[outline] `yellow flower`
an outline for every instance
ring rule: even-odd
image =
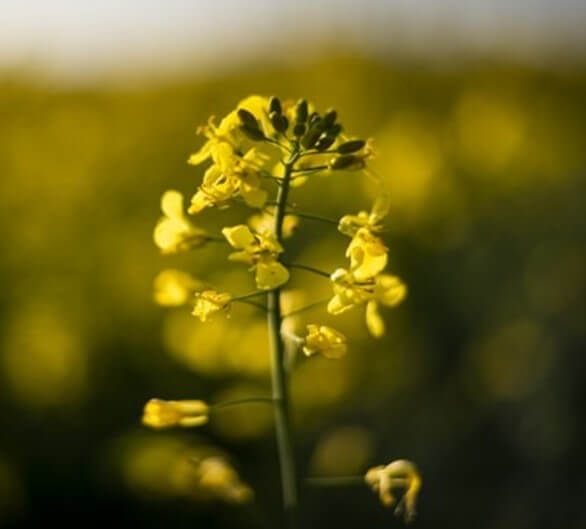
[[[249,502],[253,498],[254,494],[251,488],[241,480],[234,468],[225,461],[223,457],[213,456],[202,460],[198,465],[199,486],[211,493],[215,496],[228,502],[241,504]]]
[[[380,238],[372,234],[368,228],[364,227],[358,230],[352,239],[346,251],[346,257],[350,258],[351,262],[351,269],[356,279],[362,281],[375,276],[384,270],[387,264],[387,249]]]
[[[355,215],[347,215],[341,218],[338,227],[339,231],[353,238],[346,252],[346,257],[351,259],[351,269],[357,280],[366,280],[383,271],[387,264],[387,249],[381,239],[375,233],[382,231],[383,227],[380,223],[387,213],[389,205],[387,194],[382,193],[376,200],[370,213],[362,211]]]
[[[167,269],[160,272],[156,277],[154,281],[154,299],[157,304],[164,306],[180,306],[186,304],[195,291],[199,290],[204,287],[204,283],[194,278],[189,274],[179,270],[171,269]]]
[[[173,254],[182,251],[201,246],[211,239],[210,235],[204,230],[195,226],[185,217],[183,209],[183,195],[177,191],[169,190],[164,193],[161,199],[161,209],[164,215],[158,222],[154,230],[153,238],[155,243],[161,250],[162,254]]]
[[[381,337],[385,331],[385,325],[378,312],[378,303],[391,307],[398,305],[406,296],[407,288],[398,277],[387,274],[381,274],[365,280],[358,280],[352,272],[342,269],[338,269],[330,276],[333,282],[334,296],[328,304],[327,310],[331,314],[338,315],[366,302],[366,320],[367,328],[374,337]]]
[[[396,505],[395,512],[397,516],[404,515],[405,521],[409,522],[413,520],[416,514],[416,507],[417,497],[422,484],[421,478],[415,465],[411,462],[407,460],[397,460],[385,466],[382,465],[369,469],[365,476],[365,481],[374,491],[378,493],[381,501],[385,506],[390,507],[396,503],[396,499],[391,490],[399,488],[404,489],[404,493],[401,499]]]
[[[200,293],[197,293],[194,308],[192,314],[197,317],[203,322],[207,321],[210,315],[223,309],[228,310],[231,300],[231,295],[227,293],[220,293],[214,290],[207,290]]]
[[[289,271],[277,259],[283,248],[269,231],[262,234],[253,234],[245,224],[231,227],[227,227],[221,230],[231,246],[239,250],[230,254],[229,259],[233,261],[242,262],[250,265],[255,271],[255,278],[258,289],[266,290],[274,289],[287,282],[289,278]]]
[[[376,199],[370,212],[362,211],[355,215],[346,215],[339,220],[338,230],[342,233],[351,237],[355,235],[360,228],[367,228],[371,232],[378,232],[382,231],[383,227],[381,223],[388,213],[390,205],[389,196],[386,192],[382,192]]]
[[[174,426],[189,427],[193,427],[202,425],[208,422],[209,408],[207,404],[199,400],[190,400],[168,401],[157,399],[150,399],[145,405],[143,413],[142,421],[144,425],[157,429],[169,428]]]
[[[273,214],[266,211],[262,213],[253,215],[248,220],[248,224],[251,229],[258,233],[266,233],[272,231],[274,223],[274,214]],[[283,220],[282,233],[283,238],[290,238],[293,234],[299,223],[299,217],[292,215],[285,215]]]
[[[303,347],[303,351],[307,356],[311,356],[315,354],[320,353],[327,358],[332,359],[339,359],[347,353],[347,348],[346,337],[341,333],[330,327],[324,326],[319,326],[312,323],[307,326],[307,334],[305,338],[305,342]]]
[[[201,185],[193,197],[188,211],[193,214],[198,213],[207,207],[223,207],[227,205],[228,201],[239,194],[250,207],[261,208],[267,200],[267,192],[261,188],[261,172],[264,164],[268,157],[253,147],[242,156],[227,142],[218,142],[211,151],[214,164],[206,171]]]

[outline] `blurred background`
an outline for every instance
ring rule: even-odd
[[[0,216],[4,234],[0,241],[0,527],[31,528],[66,523],[102,526],[262,528],[279,527],[278,471],[270,411],[259,405],[228,409],[199,431],[149,432],[138,423],[147,398],[201,398],[212,402],[267,393],[269,366],[263,315],[249,307],[235,307],[230,321],[220,317],[203,326],[185,309],[163,310],[152,302],[152,280],[162,268],[181,268],[228,291],[245,292],[254,285],[244,268],[226,263],[227,248],[215,246],[177,257],[161,257],[151,240],[162,191],[171,187],[192,194],[204,172],[185,163],[203,142],[194,132],[212,114],[223,116],[250,93],[312,99],[321,110],[335,106],[348,134],[376,138],[379,156],[372,164],[390,189],[392,202],[385,238],[390,248],[390,269],[409,284],[409,298],[398,309],[385,311],[388,335],[378,342],[366,334],[361,309],[334,320],[320,306],[293,322],[301,330],[306,322],[333,323],[350,338],[351,351],[341,362],[301,358],[292,378],[299,467],[302,475],[348,475],[404,456],[418,463],[424,480],[415,527],[514,529],[585,526],[584,345],[586,138],[586,4],[578,1],[308,1],[78,1],[0,2]],[[324,528],[401,527],[368,489],[359,487],[305,490],[303,501],[303,526]],[[223,454],[255,490],[256,501],[244,507],[203,500],[190,492],[179,458],[203,453]],[[355,173],[341,173],[295,190],[295,201],[306,210],[332,217],[369,208],[375,191],[370,180]],[[331,270],[343,264],[346,240],[327,226],[304,221],[286,250],[297,261]],[[292,309],[331,294],[329,283],[298,271],[285,301]],[[211,230],[247,219],[248,211],[238,206],[204,213],[200,220]]]

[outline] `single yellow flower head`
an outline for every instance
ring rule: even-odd
[[[195,226],[185,217],[183,209],[183,195],[177,191],[169,190],[164,193],[161,199],[161,209],[164,215],[158,222],[154,230],[153,238],[155,243],[161,250],[162,254],[172,254],[201,246],[210,239],[210,235],[204,230]]]
[[[346,255],[351,261],[351,270],[357,280],[362,281],[373,277],[383,271],[387,264],[387,249],[379,237],[372,234],[370,230],[366,227],[358,229],[347,249]]]
[[[192,314],[197,317],[203,322],[206,322],[212,314],[221,310],[228,310],[232,298],[230,294],[226,293],[220,293],[214,290],[206,290],[196,294],[195,304]]]
[[[194,278],[187,273],[179,270],[171,269],[165,269],[158,274],[154,281],[154,292],[153,296],[156,303],[163,306],[180,306],[186,304],[191,298],[194,292],[204,287],[204,283]]]
[[[369,332],[376,337],[382,336],[385,331],[385,325],[378,311],[378,303],[391,307],[397,306],[405,297],[407,292],[407,287],[398,277],[387,274],[378,274],[377,276],[362,280],[358,279],[353,272],[338,268],[331,276],[334,292],[334,296],[328,304],[327,310],[331,314],[338,315],[366,302],[366,322]]]
[[[255,278],[258,289],[269,290],[275,288],[287,282],[289,278],[289,271],[277,259],[283,249],[272,233],[266,232],[262,234],[252,233],[249,227],[244,224],[231,227],[226,227],[221,231],[231,246],[240,251],[230,254],[229,259],[235,261],[249,264],[255,271]]]
[[[266,211],[262,213],[253,215],[248,220],[249,227],[254,231],[258,233],[269,233],[272,231],[274,223],[274,215]],[[285,215],[283,219],[282,232],[283,239],[291,238],[299,223],[299,217],[292,215]]]
[[[150,399],[146,404],[143,412],[142,423],[147,426],[157,429],[163,429],[175,426],[188,427],[194,427],[202,425],[208,422],[209,408],[207,404],[200,400],[190,400],[168,401],[157,399]]]
[[[252,489],[240,479],[235,469],[221,457],[217,456],[211,456],[201,461],[198,466],[199,486],[211,493],[215,496],[228,502],[241,504],[250,502],[254,495]]]
[[[339,359],[347,353],[347,346],[346,337],[341,333],[331,327],[309,324],[307,327],[307,334],[305,338],[305,342],[303,347],[303,351],[308,357],[319,353],[327,358],[332,359]]]
[[[345,215],[339,220],[338,230],[342,233],[351,237],[354,237],[359,229],[366,228],[373,233],[379,232],[383,230],[382,221],[387,215],[390,207],[389,195],[385,192],[381,192],[377,197],[370,212],[361,211],[356,215]]]
[[[383,505],[390,507],[396,504],[395,513],[398,516],[403,515],[406,522],[412,521],[416,514],[416,509],[417,497],[422,484],[421,478],[415,465],[411,462],[407,460],[397,460],[385,466],[382,465],[369,469],[365,476],[366,483],[378,494]],[[403,489],[404,491],[402,498],[398,503],[393,493],[393,489]]]

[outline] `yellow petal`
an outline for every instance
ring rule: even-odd
[[[268,194],[265,190],[245,185],[241,187],[241,194],[244,200],[248,206],[255,208],[261,208],[265,203],[267,199]]]
[[[200,190],[194,194],[191,200],[191,204],[187,212],[191,214],[196,214],[200,212],[207,207],[212,206],[213,204],[205,193]]]
[[[376,301],[372,300],[368,302],[366,309],[366,324],[369,331],[374,337],[381,337],[385,332],[385,325],[384,321],[380,315],[378,311],[378,307]]]
[[[368,220],[369,224],[374,225],[379,224],[387,215],[389,211],[390,207],[390,197],[389,193],[383,191],[376,198],[374,203]]]
[[[226,227],[222,229],[222,233],[228,241],[230,245],[237,249],[248,249],[256,243],[255,237],[247,226],[242,224],[231,227]]]
[[[201,282],[195,279],[189,274],[179,270],[167,269],[160,272],[156,277],[154,281],[154,299],[157,304],[164,306],[181,306],[188,302],[194,291],[203,286]]]
[[[376,287],[375,294],[376,300],[385,305],[390,307],[398,305],[406,296],[407,292],[407,287],[398,277],[387,274],[382,274],[376,277]]]
[[[289,271],[280,263],[274,260],[265,260],[259,262],[256,266],[256,276],[255,276],[257,287],[264,290],[274,289],[286,283],[289,279]]]
[[[202,163],[206,160],[211,156],[211,142],[207,141],[201,149],[196,153],[192,154],[189,158],[187,163],[191,165],[198,165]]]
[[[168,190],[162,195],[161,202],[161,210],[167,217],[175,219],[181,219],[184,217],[183,208],[183,196],[180,192],[173,190]]]

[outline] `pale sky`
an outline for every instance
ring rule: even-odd
[[[71,76],[97,75],[110,70],[144,71],[185,66],[206,69],[236,65],[260,56],[278,56],[281,51],[288,60],[293,58],[287,43],[296,42],[298,51],[310,49],[313,43],[338,40],[373,53],[405,52],[425,55],[434,52],[452,53],[492,51],[523,59],[575,55],[586,56],[586,0],[289,0],[0,0],[0,68],[31,65],[60,75]]]

